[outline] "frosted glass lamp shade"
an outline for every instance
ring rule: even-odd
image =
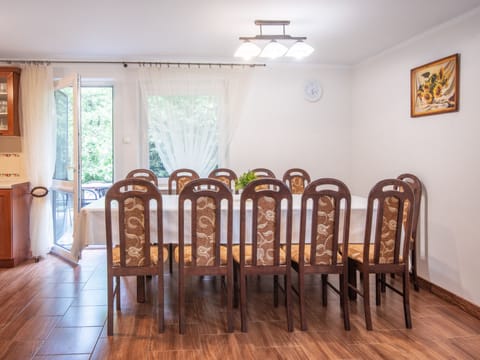
[[[299,59],[306,57],[313,53],[314,49],[314,48],[302,41],[296,41],[290,48],[285,55],[285,56],[292,57]]]
[[[288,48],[282,44],[279,43],[274,40],[272,40],[266,45],[260,54],[260,57],[270,58],[272,59],[277,58],[282,56],[287,52]]]
[[[244,41],[235,52],[234,56],[243,58],[246,60],[248,60],[259,55],[261,51],[261,48],[257,45],[249,41]]]

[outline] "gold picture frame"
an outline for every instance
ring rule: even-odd
[[[415,68],[411,70],[411,117],[416,117],[458,111],[459,99],[459,54],[454,54],[449,56],[429,63]]]

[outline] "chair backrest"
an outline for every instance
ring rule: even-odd
[[[305,170],[298,168],[293,168],[286,171],[283,176],[283,180],[291,190],[292,194],[301,194],[304,192],[305,188],[311,181],[310,176]]]
[[[158,186],[158,179],[155,173],[152,171],[148,169],[134,169],[127,174],[126,178],[136,178],[145,180],[151,182],[157,186]]]
[[[105,206],[107,256],[109,267],[113,265],[112,254],[113,247],[118,243],[119,247],[119,266],[128,268],[149,267],[152,263],[150,248],[152,243],[156,243],[160,249],[163,244],[162,199],[160,192],[154,184],[143,179],[129,178],[117,182],[107,191]],[[155,220],[157,229],[155,238],[151,240],[151,225]],[[118,223],[112,221],[112,209],[118,210]],[[158,251],[158,265],[163,267],[163,251]],[[152,211],[152,202],[155,203],[154,207],[155,211]],[[156,219],[150,217],[156,212]],[[114,225],[119,228],[114,230]]]
[[[414,197],[413,209],[412,232],[412,237],[415,241],[416,238],[419,219],[421,202],[422,192],[422,184],[418,177],[412,174],[406,173],[398,176],[397,178],[408,183],[411,187],[413,191]]]
[[[282,232],[287,251],[287,264],[289,267],[290,261],[292,226],[292,196],[290,191],[284,183],[280,180],[272,178],[261,178],[251,182],[243,189],[240,202],[240,243],[241,249],[245,249],[247,234],[252,247],[252,266],[280,266],[280,247],[281,249]],[[241,265],[245,266],[245,250],[240,250],[240,261]]]
[[[180,194],[186,184],[192,180],[199,179],[199,175],[193,170],[185,168],[181,168],[183,169],[178,169],[172,172],[168,180],[168,194]]]
[[[305,243],[310,243],[310,249],[309,264],[312,266],[337,266],[338,262],[338,254],[340,250],[342,255],[342,265],[346,264],[348,257],[347,248],[348,250],[350,216],[351,208],[351,196],[348,187],[342,182],[336,179],[324,178],[311,182],[304,190],[302,197],[300,228],[300,237],[299,241],[300,247],[299,256],[300,264],[305,264]],[[307,216],[311,210],[311,217]],[[339,245],[343,248],[339,249]],[[309,235],[308,239],[305,237]]]
[[[266,168],[256,168],[251,170],[256,176],[258,178],[275,178],[275,174],[270,170]]]
[[[224,183],[225,184],[233,191],[235,190],[235,181],[237,180],[237,176],[233,170],[226,168],[220,168],[212,170],[208,176],[210,178],[216,179]]]
[[[179,245],[180,253],[179,260],[182,264],[184,260],[183,248],[185,244],[191,245],[192,253],[192,266],[213,266],[217,267],[221,266],[221,262],[220,249],[222,241],[229,249],[229,262],[231,265],[232,228],[233,200],[231,191],[224,183],[215,179],[204,178],[195,180],[186,184],[179,196]],[[190,224],[190,238],[185,239],[185,223]],[[222,238],[222,229],[226,231]],[[190,219],[186,223],[187,215]]]
[[[409,247],[409,240],[411,232],[412,220],[413,213],[412,207],[407,204],[413,204],[414,196],[411,187],[401,180],[397,179],[386,179],[377,183],[372,189],[369,194],[368,200],[366,225],[364,247],[364,263],[368,263],[369,255],[369,246],[373,231],[374,254],[373,259],[373,264],[401,264],[408,263]],[[376,211],[375,224],[375,229],[372,229],[373,217]]]

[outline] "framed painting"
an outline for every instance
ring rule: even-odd
[[[423,116],[458,111],[459,99],[459,54],[455,54],[418,67],[411,70],[411,117]]]

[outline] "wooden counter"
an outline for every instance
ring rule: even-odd
[[[12,267],[31,257],[29,229],[30,205],[31,201],[30,186],[28,182],[24,182],[0,187],[0,267]]]

